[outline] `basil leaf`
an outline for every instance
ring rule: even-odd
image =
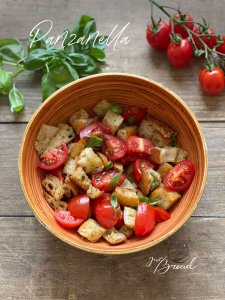
[[[150,198],[144,196],[140,196],[139,198],[139,202],[145,202],[152,206],[158,205],[161,201],[161,200],[160,196],[156,197],[153,202],[152,202]]]
[[[103,62],[105,59],[105,53],[101,50],[100,49],[91,47],[90,52],[89,50],[89,55],[96,59],[97,60],[101,62]]]
[[[3,56],[4,55],[0,54],[0,66],[2,66]]]
[[[90,136],[88,139],[86,147],[92,147],[90,148],[99,147],[102,145],[103,139],[97,136]]]
[[[87,15],[83,15],[81,16],[79,21],[75,23],[71,31],[71,34],[77,34],[78,37],[82,36],[83,34],[84,29],[87,24],[91,19],[92,21],[92,17],[91,17]]]
[[[70,59],[71,64],[77,67],[87,67],[88,65],[87,59],[86,55],[78,53],[70,53],[68,56]]]
[[[2,69],[0,69],[0,93],[4,95],[8,94],[11,88],[12,84],[11,78],[9,74],[6,70]]]
[[[140,196],[139,198],[139,202],[145,202],[149,204],[150,204],[151,200],[147,197],[143,196]]]
[[[114,216],[117,215],[120,210],[120,207],[118,207],[118,202],[115,194],[113,193],[111,196],[110,200],[110,204],[111,204],[114,210]]]
[[[96,23],[94,19],[92,17],[86,24],[83,30],[83,35],[87,37],[90,35],[94,34],[96,31]]]
[[[154,179],[151,183],[150,188],[152,190],[153,190],[157,187],[158,183],[157,180]]]
[[[12,89],[10,90],[9,95],[9,101],[12,113],[13,112],[20,112],[24,107],[24,102],[25,104],[24,98],[22,94],[14,85]]]
[[[42,48],[45,49],[48,47],[46,41],[48,40],[44,37],[44,33],[41,31],[33,31],[30,37],[29,36],[28,45],[28,53],[36,49]],[[35,37],[35,41],[34,39]],[[31,44],[32,42],[32,46]]]
[[[128,120],[128,124],[131,125],[135,124],[136,122],[136,118],[134,116],[130,116]]]
[[[123,108],[118,104],[114,102],[113,101],[110,105],[110,107],[109,107],[111,111],[115,112],[113,113],[118,113],[119,114],[123,112]]]
[[[24,56],[24,50],[22,45],[19,40],[13,39],[1,39],[0,42],[0,53],[3,57],[3,60],[10,62],[17,62],[23,58]]]
[[[116,187],[120,180],[121,176],[123,172],[123,171],[120,172],[114,175],[110,181],[109,186],[108,184],[108,189],[112,189]]]
[[[111,161],[106,165],[105,164],[104,169],[107,170],[111,169],[113,167],[113,163]]]
[[[85,67],[85,68],[81,70],[77,70],[80,77],[83,77],[91,75],[99,72],[100,70],[100,69],[99,65],[95,62],[93,58],[92,59],[89,55],[85,55],[85,56],[87,60],[87,67]]]
[[[95,39],[94,48],[96,48],[103,51],[107,46],[108,36],[100,36]]]
[[[42,101],[44,101],[46,99],[54,92],[58,89],[55,84],[53,80],[51,78],[49,73],[47,73],[43,75],[42,80],[41,86],[42,90]]]

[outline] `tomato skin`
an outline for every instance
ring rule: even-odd
[[[138,204],[137,212],[135,222],[135,235],[138,236],[143,236],[149,234],[153,229],[156,223],[155,216],[155,211],[153,207],[148,204],[144,202]]]
[[[124,225],[124,222],[123,213],[121,210],[121,215],[119,219],[115,225],[114,227],[118,230]]]
[[[63,144],[59,147],[51,150],[42,158],[42,161],[40,161],[37,163],[37,167],[41,168],[41,169],[49,171],[52,170],[56,169],[62,165],[64,163],[68,156],[68,149],[66,145],[67,144],[61,143]],[[52,160],[52,164],[51,162]]]
[[[95,135],[102,135],[104,133],[110,133],[110,128],[106,125],[98,121],[95,121],[93,122],[84,128],[80,131],[80,139],[84,138],[85,137],[89,137],[94,134]]]
[[[101,148],[101,151],[106,155],[109,160],[114,161],[120,159],[125,156],[126,152],[125,142],[121,139],[115,136],[107,134],[104,134],[104,140],[103,144]]]
[[[138,182],[140,181],[143,173],[144,172],[148,169],[153,169],[154,166],[153,165],[149,160],[147,160],[139,158],[140,159],[136,159],[134,165],[134,174],[137,181]]]
[[[118,172],[114,170],[106,170],[108,171],[103,171],[97,172],[92,175],[92,185],[102,191],[110,191],[114,190],[115,187],[109,187],[109,184],[113,176],[117,174]],[[121,185],[124,181],[126,177],[124,174],[121,174],[120,180],[119,181],[117,185]]]
[[[81,225],[84,221],[84,219],[79,218],[75,219],[70,213],[71,212],[67,211],[55,210],[54,215],[55,218],[58,223],[63,227],[67,229],[72,229]]]
[[[188,160],[184,160],[180,162],[166,175],[166,176],[163,181],[163,183],[167,189],[179,192],[187,190],[190,186],[194,178],[195,174],[195,170],[194,166],[192,162]]]
[[[176,44],[175,44],[171,42],[168,47],[167,52],[167,56],[169,61],[172,66],[178,68],[182,68],[189,64],[190,61],[193,55],[193,51],[192,46],[189,40],[185,39],[182,39],[180,43]]]
[[[166,210],[156,206],[154,207],[155,213],[155,219],[157,223],[163,222],[171,218],[171,214]]]
[[[69,200],[68,205],[68,210],[72,216],[76,218],[87,219],[89,215],[90,201],[88,195],[84,194],[80,194],[78,195],[73,197]]]
[[[199,77],[199,82],[204,92],[211,96],[216,96],[220,94],[221,94],[224,89],[225,85],[225,80],[223,71],[219,68],[218,67],[214,67],[212,71],[205,69],[205,68],[200,72]]]
[[[213,36],[207,37],[209,36],[203,35],[201,38],[204,43],[210,48],[212,49],[216,46],[217,42],[217,38]],[[193,35],[192,36],[194,41],[197,48],[198,49],[204,49],[204,47],[200,41]],[[210,27],[208,29],[208,34],[211,35],[215,35],[215,31]],[[205,34],[198,29],[200,28],[194,28],[193,31],[194,33],[199,34]]]
[[[152,147],[154,147],[154,143],[150,140],[145,138],[143,138],[136,136],[130,136],[126,141],[126,151],[128,155],[139,155],[150,156],[150,152]]]
[[[193,30],[194,26],[193,19],[188,13],[182,13],[183,16],[185,21],[190,21],[182,24],[184,25],[191,30]],[[174,32],[175,34],[179,34],[183,37],[181,38],[186,38],[188,37],[188,33],[178,24],[177,25],[174,21]],[[173,17],[178,20],[183,20],[178,12]],[[171,27],[171,21],[170,23],[170,29]]]
[[[222,35],[223,44],[222,44],[216,48],[217,51],[223,54],[225,54],[225,34],[223,37]]]
[[[93,201],[94,202],[92,206],[92,211],[95,217],[99,224],[108,229],[113,227],[118,221],[121,217],[121,212],[119,211],[115,216],[114,211],[114,209],[111,204],[110,201],[110,194],[105,194],[98,198]],[[120,208],[120,206],[118,203],[118,208]]]
[[[141,122],[144,118],[147,112],[147,108],[143,108],[135,107],[132,106],[130,107],[125,108],[122,114],[124,121],[130,123],[128,122],[132,119],[130,118],[134,118],[132,124],[140,124]]]
[[[166,22],[162,21],[160,21],[158,30],[155,33],[154,30],[152,28],[153,24],[151,23],[147,26],[146,33],[146,38],[149,44],[155,49],[161,51],[165,50],[169,44],[170,40],[170,27]]]

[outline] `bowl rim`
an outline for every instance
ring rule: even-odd
[[[182,227],[191,216],[197,207],[202,197],[203,192],[206,184],[208,169],[208,153],[206,141],[199,123],[197,119],[194,114],[188,106],[176,93],[172,91],[167,87],[162,84],[150,79],[137,75],[128,73],[114,72],[106,73],[97,74],[85,77],[72,82],[64,86],[49,96],[36,110],[31,117],[25,128],[21,141],[19,149],[18,163],[19,175],[22,188],[25,197],[28,204],[29,205],[38,221],[51,233],[62,241],[72,246],[84,251],[99,254],[117,255],[133,253],[141,251],[152,247],[158,244],[168,238]],[[30,200],[25,187],[22,169],[22,160],[24,145],[26,138],[28,132],[33,121],[37,116],[44,106],[54,98],[56,94],[60,93],[65,90],[69,87],[78,83],[82,81],[88,81],[93,78],[100,77],[106,77],[109,76],[121,76],[125,78],[134,78],[145,81],[146,83],[150,83],[160,88],[165,90],[175,98],[183,107],[190,116],[198,130],[199,135],[200,133],[201,141],[203,146],[204,166],[205,171],[202,179],[202,183],[195,204],[187,215],[173,228],[167,233],[160,238],[154,241],[151,241],[143,245],[139,246],[129,249],[120,249],[116,250],[113,246],[111,249],[90,249],[87,247],[79,244],[75,244],[62,237],[48,226],[44,222],[42,218],[42,214],[36,212],[31,201]]]

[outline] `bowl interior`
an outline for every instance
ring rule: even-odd
[[[52,95],[47,101],[43,103],[33,116],[26,128],[21,146],[19,165],[22,186],[27,200],[40,222],[50,231],[65,242],[77,247],[88,251],[102,253],[118,254],[133,252],[153,246],[175,232],[188,218],[196,207],[200,199],[205,184],[207,169],[207,158],[205,142],[198,124],[193,115],[180,98],[170,91],[162,86],[141,77],[123,74],[101,74],[79,80],[68,85]],[[94,105],[104,98],[108,100],[115,101],[123,105],[129,105],[146,106],[150,114],[160,119],[172,127],[175,131],[179,132],[179,143],[184,149],[188,151],[188,159],[192,160],[196,169],[196,176],[191,186],[178,203],[171,210],[172,216],[170,220],[156,225],[155,229],[149,236],[142,238],[134,237],[124,243],[112,246],[101,240],[96,243],[91,243],[82,238],[74,232],[65,230],[61,226],[57,224],[53,216],[53,211],[44,199],[41,184],[42,172],[36,167],[37,155],[34,147],[34,143],[41,124],[46,124],[53,125],[62,122],[68,122],[69,116],[81,108],[87,109],[90,113]]]

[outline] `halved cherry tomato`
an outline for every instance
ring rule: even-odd
[[[147,112],[147,109],[145,108],[141,108],[133,106],[129,107],[127,107],[122,114],[123,117],[125,122],[128,122],[130,124],[139,124],[144,118]]]
[[[72,229],[81,225],[84,221],[84,219],[79,218],[75,218],[71,215],[69,211],[55,210],[54,216],[57,222],[63,227],[68,229]]]
[[[164,186],[170,190],[176,191],[178,192],[187,190],[190,186],[194,178],[195,173],[195,169],[193,164],[191,161],[187,160],[182,160],[184,161],[179,162],[166,176],[163,181]]]
[[[150,233],[153,229],[156,223],[155,216],[155,211],[153,207],[148,204],[144,202],[142,202],[138,204],[137,212],[135,222],[135,235],[140,236],[142,236]]]
[[[163,222],[171,218],[171,214],[167,211],[166,210],[156,206],[154,207],[155,213],[155,218],[156,222]]]
[[[130,136],[126,141],[126,150],[127,154],[132,155],[145,155],[150,156],[150,152],[152,147],[154,147],[154,145],[152,141],[148,139],[139,137],[137,136]]]
[[[104,134],[104,141],[102,147],[101,146],[101,151],[106,155],[108,159],[114,161],[119,159],[126,155],[126,151],[125,142],[121,139],[117,137],[108,134]]]
[[[123,224],[124,226],[124,222],[123,213],[121,210],[121,215],[119,220],[117,222],[114,227],[118,230],[122,227]]]
[[[89,215],[90,200],[87,194],[81,194],[71,198],[68,203],[68,210],[73,217],[78,218],[87,219]]]
[[[148,24],[146,31],[146,37],[149,44],[155,49],[161,51],[166,49],[170,41],[170,27],[166,22],[162,21],[161,21],[157,24],[153,25],[153,23]]]
[[[95,121],[93,122],[80,131],[80,138],[89,137],[92,135],[98,135],[98,136],[103,134],[104,133],[110,133],[110,128],[106,125],[98,121]]]
[[[224,89],[225,85],[225,79],[223,71],[219,68],[218,67],[214,67],[212,70],[208,70],[205,68],[200,72],[199,77],[199,82],[204,92],[211,96],[216,96],[220,94],[221,94]]]
[[[144,172],[148,169],[153,169],[154,167],[154,165],[149,161],[144,159],[138,158],[140,159],[136,159],[134,165],[134,171],[135,177],[138,183],[140,181],[143,173]]]
[[[106,228],[112,228],[118,221],[121,217],[120,205],[118,203],[118,211],[115,215],[114,210],[110,202],[110,194],[105,194],[98,198],[93,201],[92,211],[95,217],[99,224]]]
[[[128,155],[124,156],[121,160],[121,163],[125,166],[126,166],[133,162],[137,159],[141,158],[145,158],[144,157],[143,155]],[[146,156],[146,160],[148,157],[149,156]]]
[[[185,25],[188,29],[193,30],[194,26],[193,18],[187,13],[176,13],[173,17],[178,20],[183,21],[183,25]],[[180,34],[183,38],[187,38],[188,36],[188,35],[187,31],[182,28],[178,23],[177,25],[174,21],[174,33],[176,34]],[[170,29],[171,27],[171,21],[170,23]]]
[[[118,174],[116,173],[119,173],[114,170],[109,170],[107,171],[103,171],[95,173],[92,176],[92,185],[97,188],[103,191],[110,191],[114,189],[115,187],[114,185],[110,186],[110,183],[114,175]],[[117,185],[121,185],[124,181],[126,177],[124,174],[121,174],[120,179]]]
[[[63,164],[68,156],[68,149],[66,145],[66,144],[63,143],[60,147],[56,148],[53,149],[46,153],[40,162],[38,162],[37,167],[38,167],[45,170],[52,170],[57,168]]]
[[[217,42],[217,38],[214,36],[212,35],[215,35],[215,31],[210,27],[208,29],[204,30],[200,27],[198,28],[194,28],[193,31],[194,33],[199,34],[204,34],[201,37],[202,41],[210,48],[212,49],[216,46]],[[193,39],[198,50],[199,49],[204,49],[204,45],[200,42],[198,38],[193,35]]]

